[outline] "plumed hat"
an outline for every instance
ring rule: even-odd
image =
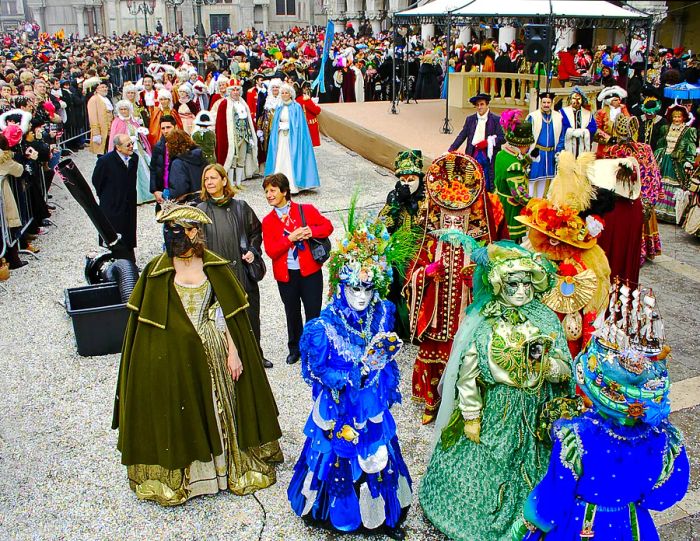
[[[202,110],[195,116],[194,124],[198,126],[212,126],[215,124],[212,120],[211,113],[206,110]]]
[[[426,188],[431,199],[436,205],[449,211],[458,211],[465,210],[473,204],[485,189],[485,179],[483,170],[474,157],[458,152],[448,152],[435,159],[428,169],[426,176]]]
[[[576,94],[580,96],[583,105],[587,105],[588,103],[588,99],[585,93],[580,87],[576,86],[574,86],[569,95],[570,97]]]
[[[504,131],[505,140],[509,143],[518,146],[530,145],[534,143],[534,139],[531,122],[525,120],[523,112],[518,109],[512,109],[503,111],[499,121]]]
[[[161,223],[168,222],[175,222],[186,227],[192,227],[201,224],[211,224],[211,221],[205,212],[193,206],[187,205],[182,205],[166,201],[162,206],[161,210],[157,213],[156,218],[157,222]]]
[[[604,88],[599,94],[597,100],[609,104],[611,100],[615,97],[622,99],[627,98],[627,92],[619,86],[615,85],[613,86]]]

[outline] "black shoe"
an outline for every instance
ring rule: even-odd
[[[286,363],[292,365],[290,364],[294,364],[300,360],[300,354],[297,352],[293,352],[288,355],[286,359]]]
[[[52,223],[49,219],[46,219],[42,220],[42,226],[44,227],[48,227],[52,225]]]
[[[49,203],[46,204],[46,205],[49,210],[56,210],[56,205]]]
[[[13,262],[9,264],[10,271],[11,270],[15,270],[25,266],[29,264],[27,263],[29,262],[19,259],[15,262]]]
[[[386,536],[390,538],[398,541],[402,541],[406,538],[406,534],[405,530],[401,527],[397,526],[392,528],[393,527],[384,526],[384,532]]]
[[[262,360],[264,368],[271,368],[274,366],[272,362],[267,359],[263,357],[263,360]]]

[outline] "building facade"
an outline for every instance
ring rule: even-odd
[[[22,0],[0,0],[0,30],[8,30],[16,28],[20,24],[25,21],[24,5]]]
[[[165,32],[175,32],[181,29],[187,34],[194,33],[196,19],[193,0],[186,0],[179,6],[171,6],[164,0],[156,0],[153,13],[146,14],[142,11],[136,14],[131,13],[126,0],[25,0],[29,11],[29,16],[41,26],[41,30],[52,34],[63,28],[67,35],[77,33],[80,37],[95,34],[109,35],[113,33],[120,34],[130,31],[154,32],[159,20]],[[326,25],[325,7],[322,0],[219,0],[216,4],[201,6],[202,20],[206,34],[230,29],[234,32],[251,27],[258,29],[273,31],[287,30],[295,26],[306,26],[311,24]],[[134,5],[149,4],[146,0],[135,0]],[[21,5],[23,0],[15,0]]]

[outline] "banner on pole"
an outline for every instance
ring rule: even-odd
[[[324,44],[321,61],[319,68],[319,72],[316,79],[312,82],[311,89],[313,90],[318,86],[320,94],[326,92],[325,85],[325,66],[328,59],[328,55],[332,45],[334,34],[334,24],[332,21],[328,21],[325,32]]]

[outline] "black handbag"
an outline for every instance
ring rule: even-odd
[[[313,258],[317,263],[322,264],[329,259],[331,250],[331,242],[329,238],[318,238],[312,237],[308,239],[308,243]],[[299,204],[302,226],[306,228],[306,223],[303,209],[303,205]]]
[[[247,263],[241,259],[241,263],[244,267],[246,274],[250,280],[257,283],[263,279],[267,270],[265,262],[258,250],[254,247],[249,245],[248,240],[245,234],[245,219],[242,213],[242,206],[237,200],[233,199],[232,202],[234,209],[234,218],[237,221],[239,230],[241,232],[239,241],[241,256],[250,250],[254,255],[253,263]]]

